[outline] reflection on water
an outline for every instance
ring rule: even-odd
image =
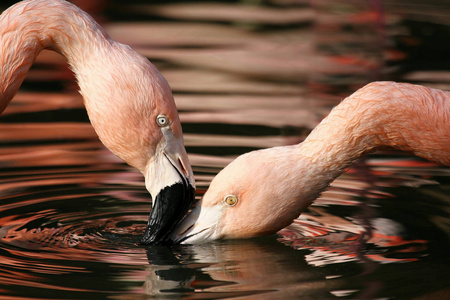
[[[219,298],[240,297],[261,299],[314,298],[394,298],[443,299],[449,297],[449,170],[400,153],[380,152],[362,160],[334,182],[305,214],[276,236],[244,241],[220,241],[204,245],[143,248],[136,244],[144,230],[151,204],[140,173],[123,163],[102,146],[90,125],[71,73],[66,68],[64,58],[44,50],[29,74],[23,88],[0,118],[0,298],[100,298],[129,299],[157,296],[197,298]],[[382,79],[414,82],[450,90],[448,53],[450,28],[447,18],[450,8],[444,1],[413,3],[406,1],[334,1],[224,1],[193,3],[128,1],[126,6],[116,1],[73,1],[90,9],[113,37],[132,46],[155,62],[173,88],[184,130],[186,145],[196,177],[199,197],[203,194],[213,176],[236,156],[254,149],[299,143],[340,99],[368,81]]]

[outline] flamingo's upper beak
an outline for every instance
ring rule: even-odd
[[[203,243],[221,238],[219,227],[220,220],[224,212],[224,206],[219,204],[209,207],[202,206],[202,200],[200,200],[188,215],[180,222],[176,228],[174,228],[170,236],[171,241],[176,244],[180,243],[183,244],[196,244]]]
[[[141,244],[149,245],[168,242],[169,235],[175,226],[178,224],[188,211],[194,200],[195,192],[195,186],[193,173],[184,147],[182,138],[177,138],[169,132],[164,132],[165,140],[164,146],[149,163],[145,174],[147,191],[149,191],[153,199],[151,212],[146,230],[141,240]]]

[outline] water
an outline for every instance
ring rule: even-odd
[[[286,299],[291,298],[322,299],[344,298],[349,299],[444,299],[450,297],[449,231],[450,170],[399,152],[378,152],[365,158],[336,180],[305,214],[275,236],[241,241],[220,241],[203,245],[162,246],[142,247],[136,244],[144,230],[151,204],[141,175],[105,149],[90,126],[72,74],[66,69],[64,59],[51,52],[43,52],[32,69],[20,92],[0,118],[0,299],[142,299],[153,297]],[[448,58],[450,27],[447,18],[450,8],[444,1],[418,2],[389,1],[382,6],[379,1],[275,1],[253,1],[143,4],[138,1],[99,1],[89,8],[111,35],[146,55],[158,66],[173,88],[184,130],[186,144],[197,181],[197,198],[201,197],[214,175],[237,155],[256,149],[300,142],[339,100],[370,80],[387,79],[412,82],[450,90],[450,64]]]

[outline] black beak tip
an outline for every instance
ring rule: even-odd
[[[195,190],[191,185],[178,182],[161,190],[154,200],[154,205],[149,217],[148,225],[140,243],[142,245],[172,244],[169,238],[170,234],[178,223],[181,221],[188,211],[193,202],[194,202]]]

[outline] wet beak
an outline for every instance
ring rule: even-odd
[[[223,213],[223,208],[219,205],[211,207],[202,207],[202,203],[200,200],[192,211],[186,217],[171,233],[170,238],[173,243],[190,244],[198,244],[203,243],[221,238],[219,231],[219,222]]]
[[[195,191],[194,179],[190,164],[184,147],[181,141],[177,141],[177,143],[165,148],[159,156],[147,167],[146,178],[146,186],[153,199],[152,208],[146,230],[141,240],[141,244],[147,245],[156,244],[160,244],[168,242],[168,238],[170,233],[186,214],[194,201]]]

